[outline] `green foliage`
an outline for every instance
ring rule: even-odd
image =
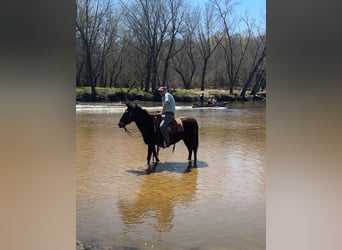
[[[210,96],[214,96],[218,101],[242,101],[240,94],[237,90],[230,94],[228,90],[216,89],[209,89],[202,91],[199,89],[191,89],[191,90],[176,88],[178,89],[171,89],[170,91],[173,95],[176,101],[181,102],[195,102],[199,100],[199,96],[203,91],[205,100],[209,98]],[[152,92],[146,92],[138,88],[130,89],[130,92],[128,88],[107,88],[97,87],[97,101],[113,102],[125,100],[125,93],[128,100],[153,101],[159,101],[158,96],[154,96]],[[90,95],[91,91],[90,87],[76,87],[76,101],[86,102],[90,102]],[[252,97],[250,95],[247,91],[246,98],[247,100],[251,100]]]

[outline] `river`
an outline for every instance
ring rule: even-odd
[[[183,142],[177,143],[174,153],[171,148],[160,149],[159,162],[155,172],[148,175],[145,173],[147,148],[135,124],[127,126],[132,135],[130,136],[116,125],[125,109],[125,105],[115,104],[76,104],[76,200],[77,216],[76,220],[78,248],[99,249],[249,249],[257,250],[266,248],[266,221],[265,192],[266,150],[266,103],[234,103],[221,108],[194,109],[188,104],[177,103],[176,116],[192,116],[197,119],[199,126],[198,168],[185,172],[187,164],[187,150]],[[139,104],[149,111],[161,110],[159,104],[143,103]]]

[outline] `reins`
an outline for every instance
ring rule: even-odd
[[[126,133],[130,136],[135,138],[140,137],[143,135],[139,133],[135,134],[130,131],[126,128],[126,125],[124,128]]]

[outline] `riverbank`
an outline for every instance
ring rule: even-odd
[[[193,89],[189,90],[181,89],[173,89],[169,92],[171,92],[177,102],[187,102],[192,103],[198,101],[200,93],[204,92],[205,101],[210,96],[214,96],[218,102],[254,101],[261,100],[252,96],[247,92],[245,100],[240,96],[238,90],[231,95],[228,90],[213,89],[209,89],[202,91],[199,89]],[[144,92],[143,90],[135,88],[130,90],[130,91],[126,88],[121,89],[117,88],[101,88],[96,88],[97,93],[96,102],[114,102],[125,101],[126,99],[130,101],[160,101],[160,97],[158,93]],[[90,87],[76,87],[76,102],[92,102],[91,96],[91,92]],[[266,92],[265,97],[266,99]]]

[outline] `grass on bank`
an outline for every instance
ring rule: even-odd
[[[131,89],[128,93],[128,88],[110,88],[96,87],[97,97],[96,101],[105,102],[111,102],[124,101],[126,96],[128,100],[132,101],[136,100],[143,101],[160,101],[160,97],[158,94],[154,94],[150,92],[146,92],[138,88]],[[243,99],[240,96],[240,92],[236,90],[230,95],[229,90],[217,89],[207,89],[202,91],[199,89],[189,89],[191,90],[177,88],[170,91],[173,95],[176,101],[187,102],[194,102],[198,101],[199,95],[204,92],[205,99],[210,98],[208,97],[213,96],[219,101],[239,101]],[[91,91],[90,87],[76,87],[76,101],[85,102],[91,102]],[[246,97],[247,101],[251,99],[250,92],[247,92]]]

